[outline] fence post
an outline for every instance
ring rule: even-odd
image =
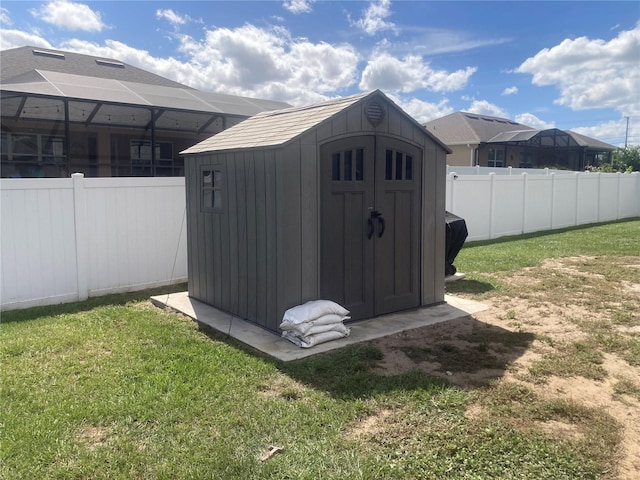
[[[81,301],[88,299],[88,275],[87,256],[88,252],[87,239],[87,235],[86,200],[84,180],[84,174],[80,173],[75,173],[71,175],[73,182],[74,214],[75,241],[76,245],[77,286],[78,292],[78,300]]]
[[[622,174],[621,172],[617,172],[617,198],[616,215],[616,219],[619,220],[620,218],[620,208],[622,191]]]
[[[632,172],[631,175],[635,177],[635,187],[636,205],[636,209],[635,216],[640,216],[640,172],[635,171],[637,172]]]
[[[551,180],[551,200],[550,204],[551,208],[550,215],[550,222],[551,230],[555,229],[554,228],[554,220],[555,214],[554,216],[555,208],[555,192],[556,184],[555,186],[556,175],[553,171],[551,174],[550,172]]]
[[[456,211],[455,206],[455,181],[458,176],[455,172],[451,172],[449,175],[450,185],[450,189],[449,193],[450,199],[450,210],[452,213]]]
[[[574,220],[574,225],[577,226],[578,224],[579,198],[579,196],[580,180],[581,172],[576,172],[575,175],[575,197]]]
[[[596,174],[597,180],[596,194],[597,202],[597,222],[600,223],[601,212],[601,194],[600,196],[601,190],[601,172],[597,172]]]
[[[522,210],[522,214],[521,233],[525,233],[526,224],[527,208],[528,204],[527,200],[528,190],[528,175],[527,171],[522,173],[523,183],[523,187]]]
[[[490,184],[490,190],[489,213],[489,239],[493,239],[493,234],[494,228],[493,223],[495,203],[495,187],[494,189],[495,182],[495,178],[496,174],[493,172],[489,172]]]

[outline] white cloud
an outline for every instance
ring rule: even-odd
[[[3,7],[0,7],[0,24],[1,22],[5,26],[13,25],[9,14],[9,10]]]
[[[522,113],[524,114],[516,115],[514,120],[517,122],[530,127],[541,130],[555,128],[555,123],[543,121],[533,114],[529,113]]]
[[[501,108],[496,105],[489,102],[485,100],[474,100],[470,106],[466,111],[470,113],[474,113],[478,114],[491,116],[505,118],[509,118],[508,113]]]
[[[175,25],[183,25],[187,23],[187,22],[191,20],[188,15],[181,15],[175,12],[171,9],[158,9],[156,12],[156,18],[163,19],[167,20],[170,24]]]
[[[506,96],[516,94],[518,93],[518,88],[515,86],[511,86],[513,87],[508,87],[504,89],[501,95]]]
[[[464,87],[475,72],[477,68],[471,67],[453,72],[431,69],[429,63],[424,61],[420,56],[408,55],[401,60],[386,53],[374,53],[363,70],[360,85],[361,90],[381,89],[397,92],[410,92],[422,89],[426,89],[436,92],[443,92],[459,90]]]
[[[598,124],[594,126],[569,128],[573,131],[617,146],[624,147],[626,132],[626,117]],[[636,122],[630,122],[629,127],[629,131],[627,140],[629,145],[640,144],[640,123]]]
[[[109,40],[103,46],[78,40],[68,41],[61,47],[86,54],[114,58],[204,91],[214,91],[238,95],[280,100],[295,104],[306,104],[316,102],[356,84],[359,55],[351,45],[334,45],[322,42],[313,43],[305,39],[293,39],[285,28],[280,27],[267,30],[251,25],[246,25],[235,29],[220,28],[207,31],[204,40],[198,41],[187,35],[176,35],[180,43],[180,50],[188,60],[182,61],[172,58],[156,58],[146,51],[133,48],[120,42]]]
[[[357,27],[369,35],[374,35],[383,30],[395,30],[395,24],[391,22],[387,22],[385,19],[391,15],[390,7],[391,5],[391,0],[379,0],[375,1],[372,1],[363,13],[363,17],[355,21],[351,22],[353,26]]]
[[[283,8],[284,8],[292,13],[296,14],[301,13],[309,13],[312,9],[311,5],[314,3],[314,0],[285,0],[283,3]]]
[[[552,48],[546,48],[526,60],[517,68],[515,72],[531,74],[533,85],[544,86],[554,85],[559,89],[560,95],[556,103],[577,110],[597,108],[613,108],[625,115],[640,115],[640,69],[638,69],[638,58],[640,58],[640,22],[634,29],[620,32],[617,37],[609,41],[580,37],[572,40],[566,39]]]
[[[31,33],[19,30],[14,30],[0,29],[0,49],[4,50],[21,47],[26,45],[45,48],[53,48],[49,42],[36,33]]]
[[[31,10],[32,15],[40,19],[57,27],[68,30],[78,30],[92,32],[101,32],[105,27],[100,13],[93,10],[87,5],[66,0],[54,0],[38,9]]]
[[[454,109],[448,105],[448,99],[443,99],[437,103],[433,103],[421,100],[417,98],[403,98],[391,93],[384,93],[407,113],[420,123],[425,123],[428,121],[453,113]]]

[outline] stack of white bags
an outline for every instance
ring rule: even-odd
[[[344,320],[350,319],[349,311],[335,302],[327,300],[314,300],[298,306],[291,308],[285,312],[280,328],[283,332],[282,336],[299,347],[308,348],[318,344],[345,337],[349,335],[350,329],[343,324]]]

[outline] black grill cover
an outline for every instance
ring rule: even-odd
[[[449,212],[445,212],[446,230],[446,239],[445,252],[446,256],[445,263],[445,275],[448,276],[456,274],[456,268],[453,263],[457,255],[460,251],[468,235],[468,232],[465,220]]]

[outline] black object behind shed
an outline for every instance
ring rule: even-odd
[[[468,232],[465,220],[447,211],[445,212],[446,234],[446,239],[445,246],[446,250],[445,263],[445,275],[447,276],[454,275],[457,270],[453,263],[456,257],[460,251],[468,235]]]

